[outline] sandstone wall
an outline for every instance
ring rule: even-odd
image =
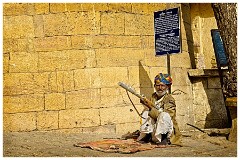
[[[70,132],[97,132],[120,133],[132,132],[139,128],[140,120],[127,97],[125,91],[116,84],[121,81],[131,84],[137,91],[147,96],[153,92],[152,84],[154,76],[160,72],[167,72],[166,63],[166,56],[155,57],[154,44],[153,12],[175,7],[181,7],[181,19],[182,53],[171,56],[171,72],[173,79],[172,91],[179,89],[183,92],[174,95],[177,105],[177,118],[181,130],[189,129],[186,122],[194,123],[193,95],[192,84],[188,76],[188,69],[192,68],[193,43],[191,30],[190,5],[184,4],[127,3],[123,4],[119,3],[110,4],[104,3],[95,4],[57,3],[24,3],[18,4],[6,2],[3,6],[3,123],[4,131],[35,131],[56,130]],[[143,107],[135,96],[130,96],[140,111]]]

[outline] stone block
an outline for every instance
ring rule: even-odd
[[[186,68],[173,68],[171,71],[171,75],[173,80],[172,84],[173,82],[175,86],[187,86],[191,85],[191,83],[189,77],[186,75],[188,75],[187,70]],[[180,73],[182,74],[179,74]]]
[[[38,70],[38,55],[37,53],[21,52],[13,52],[15,53],[10,53],[9,70],[9,72],[37,72]]]
[[[48,4],[51,5],[49,7],[50,13],[58,13],[67,11],[66,4],[67,3],[52,3]]]
[[[151,49],[144,49],[143,51],[145,55],[145,59],[144,61],[146,66],[159,67],[167,67],[167,60],[166,56],[156,56],[154,49],[153,48]]]
[[[37,14],[49,14],[49,3],[36,3],[34,5],[36,15]]]
[[[33,18],[32,16],[23,15],[21,16],[4,16],[3,19],[3,37],[4,39],[11,38],[19,38],[34,37],[34,33]]]
[[[109,11],[118,12],[131,12],[132,10],[132,5],[129,3],[109,3],[108,6],[109,7]]]
[[[59,71],[57,72],[56,73],[56,78],[57,76],[56,82],[58,91],[63,92],[70,91],[74,90],[74,82],[73,73],[74,75],[73,71]]]
[[[28,94],[36,94],[41,93],[39,94],[45,93],[49,91],[48,84],[48,79],[49,73],[45,73],[18,73],[4,74],[3,77],[3,94],[6,95]]]
[[[74,82],[73,73],[74,75],[73,71],[60,71],[56,72],[52,72],[50,73],[49,82],[49,87],[50,91],[55,92],[63,92],[70,91],[74,90]]]
[[[139,65],[139,61],[144,59],[144,54],[142,50],[138,49],[114,49],[114,54],[112,49],[98,49],[100,50],[96,50],[96,53],[97,67],[122,67],[133,66],[137,66]]]
[[[139,121],[139,117],[136,113],[132,108],[134,107],[130,106],[126,106],[124,107],[118,107],[104,108],[100,108],[101,125],[106,125],[122,123],[130,123],[137,122]],[[140,105],[137,105],[138,110],[144,108]]]
[[[100,35],[92,37],[92,42],[93,48],[141,48],[141,37],[139,36],[130,36],[112,35]]]
[[[168,4],[165,3],[152,3],[148,4],[148,12],[149,14],[153,14],[154,12],[166,9],[166,5]]]
[[[124,30],[125,35],[153,35],[154,33],[153,21],[153,16],[151,15],[133,14],[127,14],[126,12],[125,17],[125,32]]]
[[[202,105],[194,105],[195,122],[205,121],[207,116],[207,107]]]
[[[12,16],[27,15],[33,15],[34,13],[34,4],[32,3],[4,3],[3,6],[3,15],[6,16]]]
[[[150,50],[154,49],[155,45],[155,41],[154,43],[155,39],[154,36],[149,35],[145,36],[146,35],[142,36],[142,48],[147,49],[152,49]]]
[[[183,52],[181,53],[172,55],[171,57],[170,55],[170,63],[171,67],[176,67],[187,68],[191,68],[191,61],[189,55],[189,53],[187,52]]]
[[[108,34],[119,35],[124,34],[124,14],[122,13],[105,12],[104,12],[102,13],[101,14],[101,34]]]
[[[100,108],[101,103],[100,96],[100,89],[88,89],[84,90],[80,90],[78,91],[68,92],[66,94],[66,109],[74,109],[91,108]]]
[[[208,88],[213,89],[221,89],[221,85],[220,80],[218,77],[212,77],[207,79],[208,84]]]
[[[185,130],[189,129],[188,128],[188,126],[186,124],[190,122],[188,115],[184,115],[180,116],[176,116],[176,120],[178,124],[178,126],[180,130],[180,131]],[[191,129],[193,129],[192,127]]]
[[[172,95],[176,101],[181,100],[179,101],[189,100],[193,100],[192,86],[191,85],[187,86],[175,86],[175,83],[173,83],[171,87],[171,91]]]
[[[149,14],[149,8],[151,4],[145,3],[132,3],[132,11],[133,13],[142,14]]]
[[[101,107],[111,107],[122,106],[128,104],[130,104],[130,102],[127,96],[125,89],[124,89],[120,87],[115,88],[115,87],[113,88],[101,88]],[[131,94],[130,92],[129,94]]]
[[[63,110],[59,111],[59,128],[67,128],[84,127],[88,127],[99,126],[100,124],[100,119],[99,110],[97,109],[79,109],[75,110]]]
[[[45,111],[41,112],[38,112],[37,117],[37,129],[40,130],[49,130],[58,129],[58,111]]]
[[[177,100],[179,101],[175,101],[176,107],[176,112],[178,116],[183,116],[192,114],[194,113],[188,113],[190,112],[190,108],[194,107],[193,106],[193,100]]]
[[[125,77],[122,81],[122,82],[129,83],[129,85],[136,87],[140,87],[139,72],[140,68],[139,70],[140,67],[136,66],[130,66],[126,69],[128,69],[128,77]]]
[[[69,36],[70,35],[93,34],[100,34],[100,13],[98,12],[71,12],[65,15],[67,15],[66,19],[67,18],[65,23],[67,23],[68,29],[67,28]]]
[[[127,68],[125,67],[110,67],[106,68],[100,68],[100,74],[101,84],[101,88],[104,87],[114,87],[118,86],[118,82],[122,81],[122,80],[128,76]]]
[[[74,82],[73,73],[74,75],[73,71],[59,71],[55,72],[51,72],[49,76],[49,90],[53,92],[63,92],[70,91],[74,90]]]
[[[91,68],[87,69],[87,68],[85,69],[79,69],[74,71],[74,79],[75,89],[77,90],[81,89],[96,88],[100,87],[101,83],[100,76],[100,72],[98,68]]]
[[[54,37],[49,37],[39,38],[35,38],[33,42],[34,43],[34,47],[36,51],[54,51],[70,49],[71,47],[71,42],[69,37],[65,36],[58,36]]]
[[[57,70],[62,71],[67,70],[80,69],[85,67],[86,65],[86,54],[84,50],[65,50],[67,51],[63,51],[45,52],[39,52],[39,70],[42,71],[55,71]]]
[[[194,80],[193,80],[192,84],[193,88],[193,90],[204,90],[202,89],[207,88],[207,79],[205,78],[198,78]]]
[[[106,3],[66,3],[67,10],[71,12],[77,11],[84,12],[93,12],[104,11],[108,11],[108,4]]]
[[[139,77],[140,87],[153,87],[153,82],[151,78],[150,72],[150,68],[146,66],[145,66],[140,63],[139,68]]]
[[[90,35],[82,35],[78,36],[78,35],[76,36],[71,36],[72,48],[77,49],[89,49],[94,47],[93,44],[93,39],[96,38]]]
[[[116,126],[114,125],[105,125],[101,126],[93,127],[83,128],[83,133],[94,133],[101,134],[99,133],[110,134],[115,134],[116,132]]]
[[[6,114],[3,114],[3,131],[5,132],[12,131],[17,132],[28,131],[32,131],[36,129],[36,112],[29,112],[27,113]]]
[[[33,17],[34,25],[34,29],[35,37],[44,37],[44,25],[43,16],[41,15],[36,15],[34,16]]]
[[[14,113],[25,112],[40,111],[44,110],[44,99],[43,95],[33,94],[29,95],[25,95],[11,96],[3,96],[3,112],[6,113]]]
[[[22,39],[18,39],[17,41],[18,45],[18,50],[16,51],[21,52],[35,52],[34,46],[33,43],[33,39],[31,38],[26,38]]]
[[[48,94],[45,94],[45,110],[61,110],[66,108],[65,105],[66,104],[65,99],[65,94],[61,93],[52,93]]]
[[[133,122],[135,123],[128,123],[116,124],[116,133],[119,134],[125,134],[129,132],[131,133],[135,131],[140,129],[140,122]],[[139,120],[140,121],[140,117]]]
[[[9,54],[3,54],[3,73],[8,73],[9,71],[9,61],[10,57]]]
[[[43,18],[44,33],[46,36],[50,36],[67,35],[68,33],[68,27],[67,18],[66,14],[62,13],[57,13],[59,14],[52,14],[44,15]]]
[[[17,39],[13,39],[9,38],[11,39],[3,39],[3,53],[13,52],[18,51],[18,40]]]

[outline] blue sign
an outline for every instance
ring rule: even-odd
[[[214,29],[212,30],[211,31],[212,39],[215,53],[216,57],[216,59],[218,67],[223,67],[228,66],[228,61],[225,53],[225,49],[221,38],[219,30],[215,29]]]
[[[154,12],[154,22],[155,42],[155,49],[156,55],[162,55],[176,53],[180,53],[181,49],[180,36],[180,32],[179,13],[179,8],[172,8],[174,9],[169,9],[167,10]]]

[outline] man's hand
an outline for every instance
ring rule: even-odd
[[[144,97],[140,99],[140,103],[144,104],[146,106],[150,109],[152,109],[154,106],[152,102],[145,97]]]

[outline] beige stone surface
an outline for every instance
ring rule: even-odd
[[[79,12],[90,11],[94,12],[101,11],[108,11],[108,4],[106,3],[66,3],[67,10],[72,12],[73,11],[81,11]]]
[[[45,35],[44,30],[44,24],[43,15],[36,15],[33,17],[34,25],[34,29],[35,37],[44,37],[44,33]]]
[[[98,12],[71,12],[67,14],[66,20],[68,28],[68,34],[73,35],[90,34],[100,34],[100,13]]]
[[[130,103],[130,102],[127,96],[125,89],[124,89],[119,86],[120,87],[112,88],[101,88],[101,106],[104,107],[113,107],[122,106]]]
[[[37,117],[37,129],[40,130],[49,130],[58,129],[58,111],[45,111],[41,112],[38,112]]]
[[[101,34],[111,34],[109,35],[114,34],[119,35],[124,34],[124,22],[125,14],[121,13],[117,13],[107,12],[106,13],[102,13],[101,16]]]
[[[35,50],[38,51],[55,51],[69,49],[71,48],[71,44],[70,39],[68,36],[56,36],[54,37],[47,37],[39,38],[35,38],[33,42]]]
[[[59,128],[66,128],[83,127],[88,127],[99,126],[100,124],[100,120],[99,109],[77,109],[75,110],[63,110],[59,111]]]
[[[128,79],[128,72],[126,67],[107,67],[105,68],[101,68],[100,71],[101,87],[114,87],[118,86],[118,82],[123,81]]]
[[[84,68],[86,65],[86,58],[85,51],[83,50],[65,50],[67,51],[62,51],[44,52],[39,52],[39,70],[42,71],[52,71],[61,70],[59,71],[76,69]]]
[[[9,96],[4,96],[3,99],[3,106],[4,104],[3,112],[6,113],[13,113],[26,112],[39,111],[43,111],[44,109],[44,99],[43,95],[39,94],[33,94],[31,95],[27,95]]]
[[[155,49],[144,49],[145,59],[144,61],[145,65],[149,66],[158,67],[167,67],[167,59],[165,55],[163,56],[156,56],[156,54],[154,50]]]
[[[9,39],[3,39],[3,53],[12,52],[18,51],[18,43],[17,39],[7,38]]]
[[[16,52],[14,53],[10,53],[9,68],[9,72],[37,72],[38,70],[38,55],[37,53],[21,52]]]
[[[18,46],[18,50],[16,51],[21,52],[28,52],[32,53],[33,52],[35,53],[34,45],[33,44],[33,38],[30,37],[30,38],[17,39]]]
[[[4,3],[3,6],[3,15],[6,16],[11,16],[26,15],[33,15],[34,13],[34,4],[32,3]]]
[[[67,35],[68,33],[68,23],[66,23],[67,17],[67,15],[63,13],[58,13],[60,14],[52,14],[44,15],[43,18],[44,32],[46,36],[52,36],[63,35]],[[59,5],[57,4],[50,4],[50,9],[52,5]]]
[[[10,60],[9,56],[11,55],[7,54],[3,54],[3,73],[9,72],[9,58]]]
[[[7,114],[3,114],[3,130],[6,131],[14,131],[18,132],[27,131],[32,131],[36,129],[36,119],[37,113],[35,112],[28,112],[26,113]]]
[[[139,118],[135,111],[131,111],[130,109],[134,108],[131,106],[125,106],[123,107],[118,107],[104,108],[100,108],[101,125],[110,124],[128,123],[131,122],[138,122],[139,120]],[[142,108],[143,110],[143,107],[139,105],[136,106],[140,109]]]
[[[114,51],[110,49],[100,49],[96,50],[96,53],[97,67],[121,67],[134,66],[139,65],[139,61],[144,59],[144,52],[140,49],[123,49],[118,48],[114,49]]]
[[[49,6],[50,4],[49,8],[51,13],[55,13],[64,12],[66,11],[66,4],[64,3],[50,3]]]
[[[4,74],[3,77],[3,94],[6,95],[28,94],[33,94],[44,93],[49,91],[48,84],[48,79],[49,73],[45,72],[42,73],[14,73]]]
[[[130,3],[109,3],[108,6],[109,10],[115,12],[131,12],[132,10],[132,4]]]
[[[47,3],[35,3],[34,6],[36,15],[37,14],[48,14],[49,12],[49,4]]]
[[[86,89],[82,90],[70,92],[67,92],[66,95],[66,109],[73,109],[90,108],[99,108],[101,107],[100,94],[100,89]]]
[[[4,23],[3,32],[3,38],[21,38],[30,37],[34,37],[34,36],[33,17],[31,16],[24,15],[20,16],[4,16],[3,19],[3,25]]]
[[[65,103],[66,105],[66,98],[65,94],[61,93],[51,93],[49,94],[45,94],[45,102],[44,100],[45,106],[45,110],[61,110],[66,108]]]
[[[188,69],[184,68],[172,68],[171,71],[171,73],[174,85],[179,86],[186,86],[191,85],[191,84],[190,80],[188,76],[186,76],[187,74]]]
[[[144,32],[144,35],[152,35],[154,32],[153,21],[153,17],[152,15],[148,15],[132,14],[127,14],[126,12],[125,17],[125,34],[128,35],[142,35]]]
[[[58,91],[63,92],[70,91],[74,90],[74,80],[72,79],[74,79],[73,75],[74,77],[73,73],[74,75],[73,71],[59,71],[56,73],[57,77],[57,84],[56,82],[58,90]]]
[[[87,69],[79,69],[74,71],[74,79],[75,89],[78,90],[82,89],[97,88],[101,86],[100,71],[100,69],[98,68],[91,68]]]
[[[132,11],[133,13],[142,14],[150,14],[149,10],[150,6],[149,6],[145,3],[136,3],[132,4]]]

